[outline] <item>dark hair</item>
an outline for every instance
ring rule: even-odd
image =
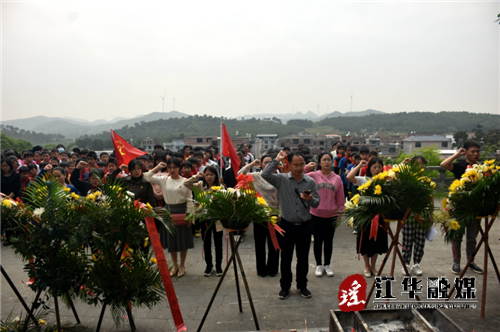
[[[164,149],[163,145],[162,145],[156,144],[158,145],[154,145],[154,150],[159,149],[163,151]]]
[[[198,165],[198,160],[194,157],[190,157],[185,161],[189,161],[190,162],[194,165]]]
[[[100,158],[104,155],[108,155],[108,156],[110,155],[106,152],[102,152],[99,154]]]
[[[117,163],[117,159],[115,158],[110,157],[107,162],[106,165],[110,164],[111,163],[112,163],[118,166]]]
[[[199,150],[194,153],[194,157],[198,157],[199,156],[203,158],[203,154],[202,150]]]
[[[142,170],[143,165],[141,161],[137,159],[134,159],[129,162],[128,167],[129,172],[132,172],[130,171],[135,170],[136,166],[139,165],[141,170]]]
[[[363,146],[359,149],[359,153],[362,154],[362,153],[366,153],[368,154],[370,152],[368,147],[364,146]]]
[[[193,169],[193,164],[189,161],[186,161],[182,162],[181,166],[182,168],[187,167]]]
[[[351,159],[354,160],[361,159],[361,155],[357,153],[353,153],[355,154],[351,154]]]
[[[49,151],[51,152],[57,152],[58,154],[58,149],[54,148]]]
[[[7,159],[11,160],[11,162],[17,162],[15,163],[19,164],[19,162],[17,158],[18,157],[12,156],[8,157]]]
[[[41,155],[45,155],[44,154],[50,155],[50,152],[46,150],[43,150],[41,153]]]
[[[341,144],[337,146],[337,150],[342,149],[346,150],[344,149],[346,149],[346,145],[342,144]]]
[[[359,150],[360,150],[358,146],[351,146],[351,150],[350,148],[351,153],[354,152],[359,152]]]
[[[36,164],[32,163],[27,165],[28,169],[37,169],[38,171],[38,168]]]
[[[213,155],[213,151],[210,149],[206,149],[205,152],[205,154],[210,154],[210,156],[208,156],[208,159],[212,160],[214,156]]]
[[[72,149],[73,153],[75,153],[79,155],[81,151],[79,148],[76,147]]]
[[[378,157],[378,152],[376,151],[370,151],[369,154],[369,156]]]
[[[286,150],[291,151],[290,147],[288,146],[284,146],[286,147],[283,147],[282,151],[283,149],[283,151]]]
[[[96,160],[98,160],[98,158],[96,152],[92,151],[90,151],[88,152],[86,157],[88,158],[92,158]]]
[[[29,168],[26,166],[21,166],[18,171],[19,173],[23,173],[24,172],[29,173]]]
[[[100,179],[102,179],[104,176],[104,171],[100,168],[95,168],[91,170],[89,174],[89,178],[95,175],[96,176]]]
[[[68,152],[65,150],[59,153],[61,155],[65,154],[69,157],[70,156],[69,152]]]
[[[193,147],[189,145],[185,145],[182,149],[183,153],[185,149],[188,148],[191,150],[192,148]]]
[[[269,158],[274,159],[272,155],[268,154],[266,154],[262,156],[260,160],[261,162],[262,164],[265,158]]]
[[[305,162],[305,157],[303,153],[301,152],[295,151],[290,153],[289,153],[287,157],[288,162],[291,163],[292,160],[294,156],[302,157],[304,160]]]
[[[39,145],[37,145],[33,147],[32,151],[35,153],[35,152],[43,150],[43,147]]]
[[[54,167],[52,170],[52,172],[56,171],[60,171],[62,174],[66,176],[67,175],[66,171],[63,167],[57,166],[58,167]]]
[[[34,155],[40,155],[41,157],[41,152],[38,150],[34,152]]]
[[[380,163],[383,167],[384,164],[381,158],[376,157],[374,158],[373,158],[369,161],[368,166],[367,173],[365,174],[369,177],[371,177],[373,176],[371,172],[371,166],[378,163],[379,165]]]
[[[329,156],[333,163],[333,159],[330,153],[328,152],[323,152],[325,151],[321,152],[318,156],[318,161],[317,165],[318,165],[317,169],[320,170],[322,169],[321,166],[320,162],[323,156],[327,155],[328,156]]]
[[[167,162],[167,166],[168,168],[171,164],[172,165],[177,168],[180,168],[181,164],[179,159],[175,157],[171,157]]]
[[[24,153],[24,158],[29,157],[34,157],[34,153],[29,151],[28,151]]]
[[[75,165],[77,164],[73,161],[69,161],[68,163],[68,167],[70,165]]]
[[[46,162],[41,162],[39,165],[39,169],[41,170],[45,168],[45,166],[46,166],[50,163]]]
[[[149,161],[149,156],[147,155],[142,155],[137,158],[140,160],[144,160]]]
[[[166,158],[167,154],[163,151],[157,151],[159,152],[155,153],[153,160],[153,166],[155,167],[161,162],[165,162],[166,164],[167,160]],[[165,168],[161,170],[161,172],[165,172],[166,170],[166,168]]]
[[[427,161],[426,161],[425,157],[424,157],[420,155],[416,156],[415,156],[410,160],[413,162],[418,162],[419,160],[425,165],[427,165]]]
[[[61,147],[65,150],[65,146],[63,144],[59,144],[56,146],[56,150],[57,149]]]
[[[215,175],[214,186],[218,186],[220,185],[218,172],[216,168],[213,166],[207,165],[204,171],[205,174],[208,170],[209,171]],[[208,187],[208,185],[206,182],[205,178],[203,178],[203,186],[206,187],[204,186]]]
[[[478,142],[470,140],[468,140],[464,142],[464,148],[467,150],[473,147],[479,148],[480,150],[481,146]]]
[[[98,161],[97,164],[100,168],[101,167],[106,166],[106,163],[102,161]]]
[[[64,168],[65,167],[69,167],[69,163],[67,162],[61,162],[59,165],[59,166]]]
[[[332,146],[332,147],[341,142],[339,141],[333,141]]]

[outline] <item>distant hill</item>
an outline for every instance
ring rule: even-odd
[[[111,128],[117,129],[126,126],[132,126],[145,122],[156,121],[160,119],[180,118],[189,116],[187,114],[175,111],[165,113],[155,112],[129,119],[121,117],[113,119],[112,121],[100,120],[89,121],[75,118],[68,118],[40,116],[22,119],[3,121],[2,124],[9,125],[22,129],[29,130],[41,133],[52,134],[60,134],[70,139],[79,137],[85,135],[98,134],[103,131],[107,131]]]
[[[364,111],[343,113],[337,111],[319,116],[311,111],[309,111],[305,114],[301,112],[293,113],[278,114],[270,113],[247,115],[240,116],[236,119],[250,119],[254,118],[259,119],[271,119],[276,118],[281,120],[285,125],[289,120],[298,119],[305,119],[313,121],[319,121],[326,118],[346,116],[363,116],[371,114],[385,114],[384,112],[370,109]]]
[[[350,112],[342,113],[337,111],[330,113],[322,115],[317,119],[320,120],[327,118],[340,117],[344,116],[345,117],[355,117],[368,115],[373,114],[385,114],[387,113],[381,111],[370,109],[368,109],[368,110],[356,112]]]

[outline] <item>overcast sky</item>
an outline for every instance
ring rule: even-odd
[[[384,112],[419,111],[463,111],[499,114],[499,47],[500,25],[494,22],[500,10],[499,2],[444,2],[366,1],[362,2],[314,1],[86,1],[2,2],[2,119],[7,120],[41,115],[78,117],[90,120],[102,118],[127,117],[162,111],[162,97],[165,93],[165,111],[175,110],[186,113],[233,117],[246,114],[304,112],[311,111],[322,114],[335,111],[348,112],[352,106],[353,111],[376,109]]]

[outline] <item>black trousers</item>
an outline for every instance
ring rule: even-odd
[[[282,250],[281,257],[281,263],[280,267],[281,271],[281,276],[280,283],[282,289],[290,289],[291,287],[293,277],[291,268],[294,249],[295,247],[297,252],[296,276],[297,288],[301,289],[307,287],[308,262],[311,239],[312,229],[310,221],[297,225],[290,223],[283,219],[280,220],[279,226],[285,231],[284,236],[278,236],[280,246]]]
[[[212,235],[214,239],[215,252],[216,260],[216,268],[221,268],[222,261],[223,255],[223,250],[222,246],[223,238],[224,231],[217,232],[215,224],[208,228],[207,222],[201,222],[200,225],[201,229],[201,233],[203,241],[203,245],[205,260],[207,267],[213,267],[212,258],[212,252],[211,248],[212,240]]]
[[[254,223],[254,239],[255,243],[256,265],[258,275],[273,275],[277,274],[279,265],[279,251],[274,248],[271,238],[269,228],[263,225]],[[267,258],[266,255],[266,242],[267,244]],[[276,238],[280,237],[279,233]]]
[[[311,215],[311,219],[314,238],[314,254],[317,266],[322,265],[322,255],[324,251],[324,265],[330,265],[331,261],[332,254],[333,248],[333,240],[335,232],[335,228],[337,217],[323,218]]]

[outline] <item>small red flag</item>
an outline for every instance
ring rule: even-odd
[[[236,182],[238,182],[237,175],[238,172],[240,168],[240,159],[237,154],[233,144],[230,137],[224,124],[222,124],[222,138],[223,144],[222,151],[222,155],[230,158],[231,164],[235,177]]]
[[[127,164],[132,160],[142,155],[148,154],[147,152],[139,150],[140,149],[135,148],[118,135],[111,129],[111,137],[117,161],[119,166],[123,164]]]

